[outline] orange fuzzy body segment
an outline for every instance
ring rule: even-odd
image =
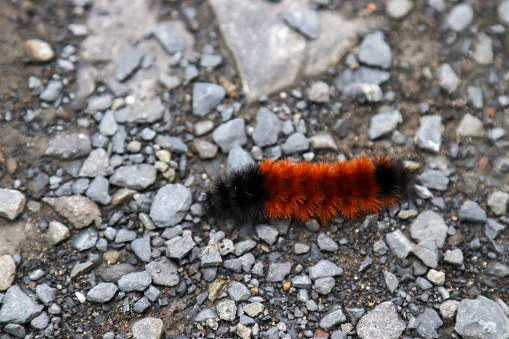
[[[339,215],[349,218],[354,218],[363,214],[379,212],[390,201],[381,201],[379,197],[380,188],[377,186],[374,173],[375,168],[371,160],[366,157],[362,156],[349,161],[339,161],[332,163],[310,163],[302,161],[296,163],[286,160],[276,162],[271,160],[264,160],[259,165],[263,175],[264,190],[267,195],[264,205],[266,216],[270,218],[293,218],[305,221],[315,217],[327,221]]]

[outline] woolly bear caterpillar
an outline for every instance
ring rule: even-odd
[[[315,217],[326,222],[339,215],[349,218],[355,218],[365,214],[377,213],[400,202],[406,195],[410,186],[411,174],[401,161],[387,156],[379,156],[371,160],[365,156],[360,156],[349,161],[323,162],[311,163],[303,161],[295,162],[288,160],[273,161],[267,159],[258,164],[251,164],[230,173],[223,179],[216,179],[203,197],[204,208],[207,215],[223,219],[233,219],[243,222],[251,220],[260,221],[266,218],[292,218],[305,221]]]

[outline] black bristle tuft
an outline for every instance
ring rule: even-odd
[[[261,221],[265,218],[264,209],[264,202],[266,195],[264,191],[263,178],[262,172],[257,164],[251,164],[241,169],[235,170],[228,174],[225,179],[216,179],[212,185],[205,193],[203,201],[204,209],[206,214],[211,217],[215,217],[221,220],[234,219],[243,222],[250,220]]]
[[[387,157],[379,157],[374,161],[375,169],[375,179],[381,190],[379,193],[382,199],[399,200],[405,197],[410,193],[410,189],[413,176],[408,168],[404,164],[402,161]]]

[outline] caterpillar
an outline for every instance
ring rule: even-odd
[[[410,170],[401,161],[388,156],[378,156],[372,159],[365,156],[359,156],[349,161],[323,162],[310,163],[305,161],[293,162],[287,159],[276,161],[266,159],[257,164],[251,164],[231,172],[224,178],[215,179],[202,198],[204,210],[207,215],[221,220],[232,219],[244,222],[252,220],[259,222],[265,219],[294,219],[305,221],[314,218],[327,222],[340,215],[348,219],[353,219],[362,215],[378,213],[400,202],[406,195],[409,190],[412,177]]]

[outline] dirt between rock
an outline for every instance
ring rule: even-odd
[[[51,63],[43,66],[26,62],[20,47],[25,39],[40,38],[47,41],[57,50],[70,43],[78,45],[78,40],[69,33],[67,25],[74,21],[71,2],[64,0],[0,2],[0,56],[0,116],[11,110],[15,120],[7,124],[0,122],[0,154],[3,158],[0,187],[6,187],[15,180],[27,184],[27,172],[33,167],[61,168],[64,163],[48,160],[41,156],[47,142],[52,120],[58,117],[70,124],[75,116],[73,111],[58,112],[50,108],[42,110],[39,130],[31,129],[23,120],[24,111],[40,106],[39,99],[33,96],[27,85],[29,77],[33,75],[45,80],[54,74]],[[135,320],[152,315],[164,319],[166,336],[180,334],[191,321],[185,317],[194,303],[189,297],[160,311],[157,307],[142,315],[130,313],[123,315],[121,301],[110,302],[112,308],[105,313],[100,305],[91,303],[77,304],[73,302],[74,291],[87,291],[91,287],[86,278],[70,283],[66,280],[75,261],[83,262],[87,260],[87,254],[75,251],[69,242],[57,248],[48,247],[40,233],[32,232],[18,247],[23,265],[17,269],[17,277],[26,277],[34,268],[42,268],[47,274],[52,285],[67,289],[65,300],[55,300],[59,305],[66,304],[70,310],[55,333],[58,338],[74,338],[76,329],[82,329],[81,336],[99,338],[107,331],[126,334]],[[426,102],[432,107],[430,114],[440,114],[446,127],[442,137],[445,145],[457,139],[455,129],[467,103],[459,97],[439,95],[433,82],[428,87],[420,75],[422,68],[429,65],[429,61],[438,59],[453,65],[461,63],[472,72],[463,75],[465,80],[474,78],[481,72],[462,58],[440,57],[440,49],[435,41],[441,36],[434,32],[433,21],[421,14],[426,3],[419,2],[404,23],[392,22],[386,38],[393,51],[393,55],[398,55],[399,66],[392,70],[392,78],[382,89],[405,94],[399,105],[406,124],[398,130],[405,136],[412,139],[419,124],[419,103]],[[369,279],[380,272],[382,265],[372,264],[362,276],[356,271],[364,259],[362,255],[348,251],[340,254],[339,265],[346,269],[341,281],[345,282],[339,299],[344,307],[373,307],[376,301],[365,292],[375,293],[380,301],[392,298],[383,284]],[[395,148],[391,142],[372,142],[367,136],[369,118],[380,109],[378,105],[365,106],[346,101],[339,110],[351,114],[351,129],[357,131],[340,140],[340,153],[353,154],[362,149],[366,154],[395,153],[422,163],[422,159],[407,148]],[[341,232],[348,241],[349,248],[361,249],[371,247],[380,237],[380,233],[359,229],[359,221],[344,222]],[[494,290],[482,283],[477,275],[465,270],[461,280],[470,284],[457,284],[462,297],[488,291],[504,300],[509,300],[509,291],[505,289]],[[19,230],[26,229],[25,221],[9,222],[0,221],[0,253],[14,251],[10,246],[24,238]],[[217,29],[205,2],[199,4],[198,21],[205,23],[195,34],[198,51],[206,42],[207,34]],[[338,117],[314,104],[310,109],[310,115],[318,117],[310,126],[310,133],[327,130],[327,126],[333,126]],[[463,183],[461,178],[443,196],[446,201],[457,199],[464,201],[472,195],[461,190]],[[364,12],[369,1],[345,2],[345,8],[355,15]],[[471,141],[472,147],[480,146],[489,159],[500,156],[502,151],[492,145],[484,146]],[[291,227],[299,240],[317,237],[295,222]],[[276,95],[268,99],[271,104],[293,107],[296,100],[292,97],[282,99]],[[478,1],[475,16],[483,23],[492,13],[484,10],[489,6]],[[37,212],[30,212],[30,220],[35,226],[40,218],[48,216],[49,211],[44,208]],[[503,125],[504,115],[498,113],[488,119],[487,127]],[[188,166],[200,173],[204,172],[202,164],[197,159],[190,159]],[[427,34],[417,34],[411,28],[423,22],[429,26]],[[14,173],[6,173],[6,160],[15,158],[17,168]],[[470,234],[464,236],[470,238],[484,235],[481,228],[473,227]],[[318,155],[318,159],[332,160],[336,155],[323,153]],[[238,88],[239,82],[235,69],[224,70],[233,75]],[[124,260],[128,262],[132,252],[121,250]],[[495,66],[501,75],[504,70],[500,61],[496,61]],[[442,213],[448,221],[454,216],[451,210]],[[177,116],[174,125],[181,125],[185,117]],[[475,194],[487,195],[480,184]],[[257,108],[247,110],[244,114],[253,116]],[[491,173],[491,167],[484,172],[475,167],[476,173]],[[307,84],[295,86],[305,93]],[[476,269],[482,270],[486,263],[477,263]],[[223,44],[220,55],[229,55]],[[269,258],[270,254],[260,254],[260,260]],[[332,83],[333,75],[322,77]],[[457,277],[452,274],[445,279],[453,281]],[[505,45],[509,45],[509,35],[505,36]],[[205,236],[204,232],[197,230],[197,234]],[[291,257],[297,263],[300,258]],[[498,50],[504,46],[494,46]],[[509,231],[506,227],[506,239]]]

